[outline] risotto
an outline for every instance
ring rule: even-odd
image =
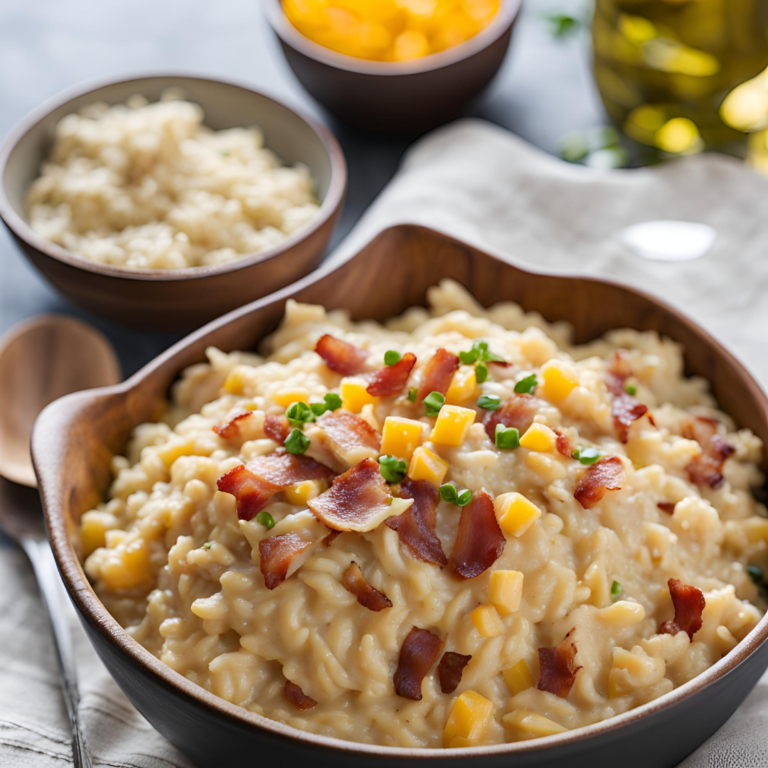
[[[123,105],[95,104],[62,119],[56,127],[53,147],[40,177],[31,184],[26,203],[30,224],[39,235],[90,261],[135,269],[173,269],[221,264],[276,246],[315,217],[319,209],[308,169],[301,165],[285,168],[278,157],[264,146],[263,134],[255,127],[214,131],[203,125],[204,115],[201,106],[169,96],[154,104],[137,95]]]
[[[116,457],[108,501],[82,516],[81,542],[86,571],[107,607],[133,637],[172,669],[225,700],[298,729],[360,742],[401,747],[455,748],[531,739],[593,724],[655,699],[699,675],[735,647],[761,618],[766,607],[760,592],[768,538],[766,511],[749,490],[760,483],[761,441],[718,411],[704,380],[683,377],[682,348],[655,333],[617,330],[588,345],[573,346],[567,325],[551,325],[507,302],[485,311],[456,283],[445,282],[429,291],[430,310],[415,308],[386,323],[352,322],[342,313],[289,301],[281,327],[265,342],[264,355],[209,349],[208,362],[188,369],[176,385],[164,419],[137,427],[124,456]]]

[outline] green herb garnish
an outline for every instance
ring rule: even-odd
[[[415,403],[418,391],[416,387],[411,387],[408,394],[407,398],[410,402]]]
[[[407,469],[406,462],[389,455],[379,456],[380,472],[383,478],[389,483],[399,483],[404,479]]]
[[[579,19],[564,13],[557,13],[546,16],[547,21],[551,24],[552,35],[557,38],[563,38],[568,36],[579,29],[583,26]]]
[[[495,434],[495,443],[498,448],[503,449],[515,449],[519,447],[520,434],[518,429],[513,427],[509,428],[506,427],[502,424],[497,424]]]
[[[490,351],[487,341],[477,340],[473,344],[471,350],[466,352],[459,352],[459,358],[462,364],[473,364],[479,362],[504,362],[503,358]]]
[[[757,586],[762,585],[764,580],[764,576],[763,571],[758,567],[753,565],[749,565],[746,567],[746,571],[752,580]]]
[[[439,490],[440,499],[448,503],[454,503],[461,507],[465,506],[471,501],[472,493],[470,490],[466,489],[464,491],[458,492],[456,486],[450,483],[446,483],[441,486]]]
[[[390,366],[394,365],[400,361],[402,356],[397,351],[391,350],[387,350],[384,355],[384,362],[386,366]]]
[[[445,402],[445,396],[439,392],[434,391],[425,397],[423,402],[425,406],[427,416],[436,416]]]
[[[342,407],[342,399],[337,393],[328,393],[324,395],[324,403],[312,403],[309,407],[312,412],[315,416],[319,416],[328,411],[334,411]]]
[[[285,441],[284,445],[286,450],[290,453],[296,455],[303,455],[309,447],[311,440],[298,429],[293,429]]]
[[[491,411],[497,410],[501,405],[501,398],[496,395],[483,395],[478,398],[477,404],[480,408]]]
[[[626,393],[630,395],[631,396],[633,396],[637,394],[637,387],[633,384],[627,384],[625,388]]]
[[[475,371],[476,379],[478,383],[482,383],[486,381],[488,377],[489,373],[488,366],[483,362],[479,362],[475,367]]]
[[[623,594],[623,587],[619,582],[614,580],[612,584],[610,593],[612,602],[616,602]]]
[[[599,451],[594,448],[588,447],[586,448],[577,448],[572,453],[573,458],[577,460],[582,464],[587,466],[595,464],[600,457]]]
[[[202,549],[205,550],[209,550],[212,548],[212,544],[211,542],[207,542],[203,545]]]
[[[537,375],[534,373],[525,377],[516,383],[513,391],[518,394],[531,394],[538,384]]]
[[[274,528],[275,524],[275,520],[269,512],[265,511],[262,511],[257,514],[255,519],[259,523],[263,525],[268,529]]]
[[[286,411],[286,416],[291,426],[301,429],[308,422],[314,422],[316,419],[316,415],[307,403],[299,401],[291,404]]]

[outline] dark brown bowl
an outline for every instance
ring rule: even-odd
[[[508,49],[514,25],[523,0],[502,0],[501,9],[489,26],[467,42],[448,50],[411,62],[396,63],[367,61],[337,53],[311,41],[298,31],[285,16],[281,0],[264,0],[267,17],[281,45],[289,65],[307,91],[341,121],[376,133],[390,135],[417,135],[459,116],[464,108],[483,91],[496,74]]]
[[[48,406],[38,420],[31,445],[53,550],[65,584],[94,647],[132,703],[169,740],[203,768],[250,768],[254,764],[333,766],[442,766],[503,768],[566,765],[572,768],[671,768],[713,734],[744,700],[768,665],[768,617],[764,617],[741,643],[702,675],[654,701],[609,720],[562,734],[525,742],[464,749],[424,750],[364,745],[303,732],[225,702],[173,671],[132,639],[104,608],[85,577],[75,549],[79,516],[102,498],[110,482],[109,457],[123,450],[132,429],[141,422],[157,418],[172,382],[183,368],[204,359],[204,349],[212,344],[227,351],[252,348],[279,323],[287,298],[349,310],[353,319],[385,319],[424,302],[427,289],[446,276],[466,286],[484,306],[511,299],[553,321],[566,320],[574,324],[577,342],[585,342],[619,326],[658,331],[684,344],[687,372],[708,378],[721,405],[741,426],[747,426],[768,443],[768,400],[749,374],[733,356],[693,322],[655,298],[607,281],[531,273],[441,234],[412,225],[388,229],[362,251],[337,267],[326,267],[294,285],[221,318],[186,338],[119,386],[71,395]]]
[[[242,85],[199,77],[166,75],[105,82],[67,92],[42,105],[23,120],[11,133],[0,150],[0,216],[29,260],[57,290],[82,308],[125,325],[155,331],[189,330],[246,303],[281,288],[309,273],[321,261],[342,207],[347,182],[346,165],[342,151],[332,134],[322,125],[267,96]],[[121,103],[136,93],[155,101],[167,87],[180,88],[188,98],[204,107],[207,125],[217,130],[239,126],[259,125],[264,132],[267,146],[289,165],[300,161],[310,168],[321,204],[319,215],[277,247],[222,265],[170,270],[137,270],[90,262],[37,235],[26,221],[24,198],[50,148],[55,125],[63,117],[93,102]]]

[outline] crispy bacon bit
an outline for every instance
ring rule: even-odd
[[[496,425],[501,424],[507,428],[517,428],[522,435],[531,425],[540,403],[539,399],[527,394],[515,394],[497,410],[489,413],[485,422],[485,429],[491,441],[495,440]]]
[[[373,530],[394,512],[387,485],[380,472],[378,463],[371,459],[365,459],[355,467],[336,478],[329,490],[308,502],[308,506],[320,521],[333,530],[363,532]],[[400,512],[404,512],[409,504],[401,500]]]
[[[439,491],[429,480],[417,480],[405,479],[400,485],[399,494],[400,498],[413,499],[414,503],[406,512],[396,517],[391,517],[386,520],[386,525],[397,532],[401,544],[408,553],[416,559],[444,567],[448,562],[440,541],[435,532],[439,499]]]
[[[347,454],[358,449],[363,449],[379,453],[381,445],[381,436],[369,423],[362,418],[348,411],[342,409],[332,412],[327,412],[319,419],[318,424],[324,430],[326,439],[339,454]]]
[[[658,508],[671,516],[674,512],[676,504],[671,502],[659,502],[657,505]]]
[[[502,554],[506,541],[497,521],[492,498],[484,490],[474,493],[470,503],[462,509],[455,544],[448,563],[451,572],[457,579],[469,579],[477,577],[491,566]]]
[[[398,666],[394,676],[394,685],[396,692],[399,696],[417,701],[422,699],[421,685],[423,680],[440,657],[445,644],[443,640],[426,630],[413,627],[406,638],[400,652]]]
[[[369,394],[378,397],[388,397],[399,393],[405,386],[411,371],[417,360],[416,356],[412,353],[408,352],[394,365],[383,367],[374,373],[371,381],[366,390]]]
[[[292,564],[306,549],[312,546],[312,542],[303,539],[294,532],[266,538],[259,542],[260,564],[260,570],[264,578],[265,586],[270,590],[274,589],[285,581]]]
[[[290,424],[286,418],[273,415],[267,415],[264,421],[263,430],[266,436],[281,445],[284,443],[290,432]]]
[[[701,628],[703,623],[702,614],[706,603],[702,591],[693,586],[683,584],[680,580],[671,577],[668,581],[668,586],[675,611],[675,618],[662,623],[659,628],[659,634],[670,634],[674,635],[681,631],[685,631],[692,643],[693,637]]]
[[[612,412],[614,423],[620,439],[622,443],[628,443],[629,429],[633,422],[643,417],[648,411],[648,407],[633,397],[623,391],[621,394],[614,395],[612,405]]]
[[[620,459],[615,456],[608,456],[600,459],[583,473],[577,483],[574,496],[584,509],[589,509],[596,505],[604,496],[607,491],[621,490],[624,474],[624,469]]]
[[[217,424],[212,428],[214,432],[224,439],[230,440],[236,437],[240,432],[240,421],[254,414],[250,411],[245,410],[231,417],[228,421]]]
[[[435,391],[445,395],[449,388],[454,374],[460,364],[459,357],[440,347],[425,366],[421,383],[418,390],[416,402],[421,403],[431,392]]]
[[[464,668],[468,664],[472,657],[471,655],[463,655],[456,652],[449,651],[444,654],[438,666],[438,675],[440,682],[442,693],[447,694],[453,693],[456,689],[461,681]]]
[[[272,453],[256,457],[246,464],[235,467],[220,478],[217,484],[218,490],[235,496],[238,515],[241,520],[250,520],[269,503],[274,494],[299,481],[318,479],[330,479],[332,473],[330,469],[306,456],[289,454],[283,449],[278,449]]]
[[[694,440],[702,447],[702,454],[691,461],[686,468],[690,481],[700,487],[706,485],[714,489],[721,487],[725,479],[722,471],[725,460],[735,452],[735,448],[726,442],[717,431],[718,421],[705,417],[695,417],[683,425],[681,432],[683,437]]]
[[[372,611],[378,612],[390,607],[392,607],[392,603],[387,596],[368,583],[356,562],[352,562],[345,572],[342,578],[342,584],[347,591],[354,595],[362,606]]]
[[[305,694],[299,686],[286,679],[284,690],[284,695],[291,705],[297,709],[302,711],[310,709],[316,706],[318,702]]]
[[[557,436],[556,441],[556,448],[559,453],[565,457],[572,458],[573,450],[570,441],[567,436],[558,430],[554,430]]]
[[[336,338],[326,333],[318,341],[314,351],[321,356],[328,367],[335,372],[347,376],[358,374],[363,370],[365,361],[368,357],[368,353],[352,344]]]
[[[632,374],[627,357],[627,350],[619,349],[614,352],[613,358],[610,366],[608,370],[609,376],[615,381],[620,391],[624,391],[624,383]]]
[[[560,644],[554,648],[540,647],[538,651],[540,666],[540,676],[537,686],[538,690],[550,692],[564,699],[567,697],[575,681],[576,674],[583,667],[575,665],[576,643],[568,639],[574,630],[572,629]]]

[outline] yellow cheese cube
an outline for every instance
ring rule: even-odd
[[[579,383],[574,373],[570,370],[560,361],[554,360],[547,363],[541,370],[541,376],[542,380],[538,388],[537,393],[550,401],[558,402],[566,398]]]
[[[239,367],[232,370],[224,382],[223,389],[230,394],[242,394],[245,383],[241,370]]]
[[[532,524],[541,517],[542,513],[539,508],[518,492],[509,492],[496,497],[494,504],[497,519],[502,530],[507,536],[518,537],[524,534]]]
[[[532,451],[543,452],[548,452],[554,450],[557,437],[553,430],[543,424],[537,423],[533,423],[529,428],[520,438],[519,445]]]
[[[85,558],[97,549],[106,545],[106,532],[117,527],[117,521],[113,515],[107,512],[94,510],[84,513],[81,519],[81,526],[80,530],[81,536],[82,557]]]
[[[381,452],[385,455],[390,455],[410,460],[415,450],[421,442],[425,425],[421,422],[404,418],[390,416],[385,419],[382,436]]]
[[[379,398],[371,395],[366,390],[366,385],[363,381],[345,378],[341,380],[340,388],[340,392],[342,399],[343,407],[347,410],[353,413],[359,413],[368,404],[375,406],[379,402]]]
[[[282,389],[272,394],[272,400],[283,408],[287,408],[295,402],[299,402],[308,403],[309,399],[309,394],[306,389],[297,387]]]
[[[466,439],[469,429],[476,419],[476,411],[453,405],[444,405],[440,410],[430,439],[435,444],[453,447],[459,447]]]
[[[450,748],[474,746],[481,744],[485,736],[489,724],[493,715],[494,704],[481,695],[473,691],[465,691],[458,697],[454,703],[446,723],[443,736],[443,743],[445,747]]]
[[[461,366],[454,374],[450,385],[446,395],[446,402],[450,404],[459,404],[478,398],[479,392],[476,375],[474,366]]]
[[[533,687],[534,683],[532,676],[525,660],[521,659],[512,666],[503,671],[503,676],[511,695],[514,696],[523,691]]]
[[[420,446],[414,452],[409,465],[408,476],[411,480],[427,480],[437,486],[441,485],[450,466],[439,456],[427,448]]]
[[[151,578],[151,574],[148,549],[145,541],[141,539],[136,539],[126,546],[119,546],[102,564],[100,574],[104,587],[110,590],[128,590],[147,585]]]
[[[496,609],[493,605],[486,604],[478,607],[470,613],[470,617],[473,623],[482,637],[491,638],[499,635],[504,631],[504,626]]]
[[[306,506],[308,501],[315,498],[323,493],[328,487],[327,481],[322,480],[309,480],[295,483],[284,490],[284,497],[286,502],[298,506]]]
[[[509,713],[502,718],[504,725],[511,729],[518,739],[530,739],[563,733],[568,729],[541,715],[527,710],[518,709]]]
[[[493,570],[489,578],[489,598],[491,603],[501,616],[507,615],[518,611],[521,603],[524,576],[521,572],[510,570]]]

